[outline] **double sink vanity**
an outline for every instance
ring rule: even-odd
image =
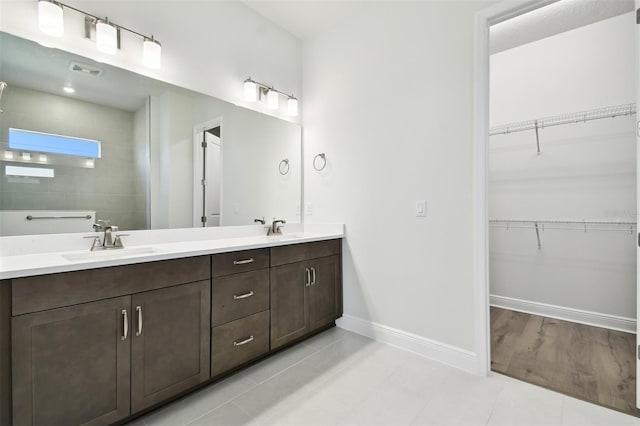
[[[0,272],[0,424],[31,425],[118,424],[180,396],[213,382],[271,353],[334,325],[342,313],[341,225],[300,225],[295,233],[266,237],[261,226],[149,231],[135,231],[123,238],[127,248],[94,252],[83,250],[51,251],[47,243],[58,239],[58,247],[68,248],[82,239],[82,234],[3,238]]]

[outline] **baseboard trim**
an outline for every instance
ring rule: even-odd
[[[480,374],[479,363],[477,355],[473,352],[451,345],[433,340],[404,331],[373,322],[365,320],[349,315],[342,315],[344,316],[336,321],[337,326],[346,330],[369,337],[377,341],[385,343],[420,355],[464,371],[474,374]]]
[[[490,306],[492,306],[531,314],[549,317],[558,319],[615,330],[636,334],[636,320],[632,318],[628,318],[588,311],[542,303],[495,295],[490,295]]]

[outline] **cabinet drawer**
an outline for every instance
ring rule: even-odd
[[[212,276],[217,277],[270,267],[269,266],[269,248],[263,249],[249,250],[227,253],[223,253],[212,255]]]
[[[275,266],[317,258],[340,254],[341,246],[341,239],[335,239],[333,240],[328,240],[315,242],[296,244],[271,248],[271,266]]]
[[[212,377],[227,371],[261,355],[269,351],[269,311],[265,311],[216,327],[212,328],[212,349],[211,372]]]
[[[12,280],[12,315],[17,315],[83,303],[151,290],[192,282],[210,279],[210,261],[209,256],[194,257],[86,270],[22,278]]]
[[[216,326],[269,309],[269,269],[263,269],[259,270],[247,272],[213,279],[212,302],[212,325]]]

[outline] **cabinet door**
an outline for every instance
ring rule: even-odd
[[[12,318],[13,392],[13,423],[17,425],[106,425],[128,416],[130,412],[130,328],[123,312],[130,318],[130,296],[117,298],[20,316]]]
[[[132,317],[131,406],[134,413],[164,400],[209,379],[210,375],[210,282],[208,280],[132,295]]]
[[[272,267],[270,272],[271,278],[271,350],[304,335],[307,331],[306,296],[306,285],[308,281],[307,272],[307,266],[303,263],[295,263],[287,265]]]
[[[341,285],[339,256],[333,256],[313,260],[308,263],[312,273],[312,279],[311,284],[308,289],[308,299],[309,331],[326,325],[333,322],[339,317],[341,309]]]

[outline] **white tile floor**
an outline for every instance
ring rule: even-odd
[[[584,402],[497,374],[486,377],[477,377],[413,354],[337,328],[333,328],[236,374],[227,379],[153,412],[133,423],[137,426],[184,425],[640,425],[640,419]]]

